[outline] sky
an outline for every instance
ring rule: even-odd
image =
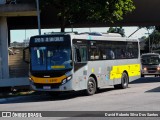
[[[29,39],[31,36],[38,35],[38,29],[27,29],[25,30],[11,30],[11,43],[15,41],[18,42],[22,42],[26,39]],[[110,27],[100,27],[98,28],[73,28],[73,31],[77,31],[78,33],[83,32],[107,32],[109,28]],[[139,30],[129,38],[135,38],[137,39],[142,37],[143,36],[148,36],[148,32],[147,29],[143,28],[142,28]],[[130,36],[135,30],[137,30],[138,27],[134,26],[135,27],[123,27],[123,28],[125,32],[126,37]],[[42,29],[41,31],[41,35],[42,34],[49,32],[58,32],[61,30],[59,29]],[[71,32],[72,29],[70,28],[68,28],[64,31],[69,32]],[[153,30],[150,30],[149,33],[152,33]]]

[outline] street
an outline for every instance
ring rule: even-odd
[[[86,96],[81,93],[83,92],[78,92],[61,95],[61,96],[57,98],[53,98],[48,95],[44,94],[41,94],[29,96],[24,96],[20,97],[10,98],[6,101],[2,102],[0,102],[0,111],[160,111],[160,103],[159,105],[160,99],[160,79],[159,77],[153,78],[155,77],[144,77],[146,78],[141,78],[129,84],[129,88],[125,89],[114,89],[113,87],[109,87],[105,89],[100,90],[98,93],[92,96]],[[66,120],[73,119],[73,118],[61,118],[63,119],[68,119]],[[109,119],[114,119],[110,117],[109,117]],[[155,120],[155,117],[151,118]],[[84,119],[80,117],[79,119]],[[140,118],[135,118],[138,119]]]

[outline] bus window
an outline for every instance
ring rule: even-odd
[[[90,54],[90,59],[93,60],[99,60],[100,58],[100,54],[101,54],[99,50],[94,48],[92,48]]]
[[[100,53],[98,49],[96,49],[95,54],[95,58],[97,61],[100,57]]]
[[[94,51],[92,50],[90,54],[90,59],[93,60],[95,59],[94,55]]]
[[[46,69],[46,64],[45,66],[46,61],[45,57],[46,59],[46,53],[45,55],[46,51],[46,47],[34,47],[31,49],[32,55],[31,53],[31,57],[32,63],[31,61],[32,69],[35,70],[39,70],[37,69],[44,70]]]
[[[111,48],[110,51],[110,57],[111,59],[115,59],[115,55],[113,50]]]
[[[136,43],[132,42],[128,42],[127,45],[127,55],[126,53],[127,57],[127,58],[131,59],[132,58],[138,58],[138,43],[134,42]]]
[[[100,51],[100,58],[101,60],[105,60],[106,58],[105,49],[102,48],[98,51]]]
[[[76,58],[77,62],[86,62],[87,60],[87,47],[83,46],[79,47],[79,49],[76,49]]]

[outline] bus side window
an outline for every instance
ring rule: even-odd
[[[90,54],[90,59],[93,60],[95,59],[94,55],[94,51],[93,50]]]
[[[81,58],[81,62],[86,62],[87,60],[87,47],[83,46],[84,47],[80,47],[80,52]]]
[[[100,49],[100,58],[101,60],[105,60],[107,58],[105,52],[105,50],[104,49]]]
[[[95,53],[95,59],[98,60],[99,60],[100,55],[100,51],[99,53],[98,48]]]
[[[78,48],[80,49],[76,49],[76,58],[77,62],[86,62],[87,60],[87,48],[83,46],[81,47]]]
[[[111,52],[109,54],[111,59],[115,59],[115,55],[113,50],[111,48],[109,52]]]

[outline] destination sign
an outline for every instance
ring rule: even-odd
[[[44,37],[40,38],[34,38],[34,42],[37,43],[50,42],[63,42],[64,41],[64,37]]]

